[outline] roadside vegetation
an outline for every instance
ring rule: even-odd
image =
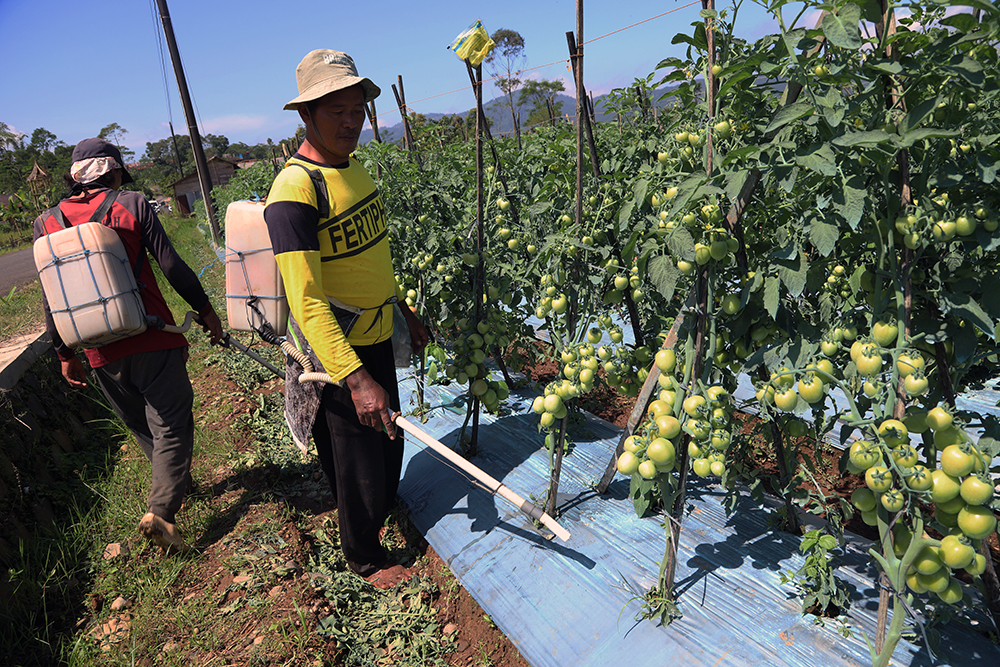
[[[0,557],[5,566],[0,585],[0,665],[331,665],[445,665],[445,657],[459,649],[491,655],[502,645],[513,657],[509,665],[523,664],[504,637],[481,618],[471,617],[492,634],[475,645],[459,640],[456,623],[445,634],[446,616],[467,595],[399,510],[390,518],[383,540],[395,558],[409,569],[410,579],[390,591],[379,591],[349,572],[339,549],[336,513],[314,453],[304,458],[292,443],[284,423],[281,381],[235,349],[210,349],[202,332],[192,330],[189,372],[195,388],[197,425],[193,489],[179,515],[179,527],[198,550],[195,556],[165,558],[136,531],[148,490],[148,464],[132,437],[107,408],[96,385],[75,393],[65,387],[54,363],[40,362],[17,391],[3,397],[3,442],[0,448],[0,515],[6,515]],[[223,312],[223,270],[197,221],[168,216],[163,221],[177,248],[201,278],[218,310]],[[23,465],[35,456],[47,459],[51,470],[43,479]],[[187,308],[171,290],[164,290],[175,314]],[[39,399],[58,396],[43,416],[35,413]],[[275,351],[264,345],[254,350],[280,364]]]

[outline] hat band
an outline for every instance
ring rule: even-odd
[[[88,158],[76,162],[71,166],[70,173],[71,177],[77,182],[83,184],[87,184],[92,182],[116,168],[122,168],[114,158],[109,156]]]

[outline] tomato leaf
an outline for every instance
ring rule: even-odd
[[[993,338],[996,325],[978,303],[967,294],[960,293],[954,294],[942,291],[939,296],[944,314],[953,313],[959,320],[964,319],[969,321],[986,334]]]
[[[962,363],[972,358],[976,353],[979,343],[976,334],[971,327],[954,328],[951,339],[954,345],[954,352],[955,358],[958,363]]]
[[[676,227],[672,233],[667,237],[666,242],[671,254],[675,257],[690,260],[695,259],[695,252],[694,241],[687,229],[682,227]]]
[[[903,74],[904,70],[901,64],[897,61],[885,58],[879,59],[871,59],[863,63],[863,70],[871,70],[880,74],[897,75]]]
[[[667,255],[660,255],[650,259],[647,268],[647,274],[650,281],[668,303],[672,299],[675,292],[680,273],[671,257]]]
[[[875,146],[888,141],[891,135],[881,130],[868,130],[870,131],[845,132],[847,133],[833,139],[832,143],[841,147],[866,146]]]
[[[971,85],[978,88],[982,86],[984,82],[984,71],[981,65],[976,61],[966,55],[962,55],[953,57],[948,65],[943,68],[943,70],[961,78]]]
[[[795,262],[776,261],[777,273],[781,280],[785,285],[790,295],[794,297],[801,296],[805,287],[808,270],[808,263],[804,254],[800,253]]]
[[[991,183],[995,180],[997,172],[1000,167],[1000,162],[990,155],[984,152],[977,154],[976,166],[979,179],[985,184]]]
[[[643,478],[637,473],[633,473],[630,485],[630,494],[636,514],[640,518],[646,515],[654,500],[655,481],[651,480],[647,480]]]
[[[928,187],[946,190],[955,186],[963,180],[964,176],[964,171],[957,166],[949,163],[944,163],[939,165],[935,173],[928,178]]]
[[[808,224],[808,230],[810,241],[823,257],[828,257],[833,252],[840,237],[839,228],[836,224],[830,224],[817,217],[813,217]]]
[[[755,144],[753,145],[745,146],[727,153],[723,161],[723,167],[726,167],[734,163],[739,162],[751,156],[755,157],[759,156],[762,151],[761,147]]]
[[[920,128],[915,130],[903,133],[894,142],[898,148],[908,148],[920,141],[930,138],[948,138],[958,136],[958,132],[952,130],[948,130],[936,128]]]
[[[812,115],[816,110],[811,101],[801,100],[780,109],[775,115],[765,130],[765,133],[770,133],[778,130],[790,123],[805,117]]]
[[[917,105],[908,111],[901,119],[898,126],[900,133],[904,133],[909,132],[918,127],[932,114],[942,100],[941,96],[933,98],[930,98]]]
[[[846,4],[839,7],[836,14],[829,12],[824,14],[821,23],[822,30],[831,43],[836,46],[848,49],[859,49],[862,44],[859,26],[861,8],[854,4]]]
[[[725,195],[728,201],[735,201],[751,173],[749,170],[741,170],[730,174],[726,182]]]
[[[800,154],[795,156],[795,162],[802,167],[815,171],[825,176],[834,176],[836,173],[835,156],[829,144],[822,144],[818,146],[814,143],[813,145],[801,150]]]
[[[763,300],[765,309],[772,318],[774,318],[778,309],[780,293],[780,282],[775,276],[768,276],[765,281]]]
[[[852,229],[856,230],[862,216],[867,192],[862,176],[854,175],[842,181],[842,188],[834,193],[834,201],[838,211]]]
[[[742,70],[744,71],[735,72],[731,74],[727,74],[723,80],[723,83],[719,90],[718,97],[723,99],[729,91],[740,82],[754,75],[752,71]]]

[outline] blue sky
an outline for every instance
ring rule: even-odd
[[[362,75],[372,78],[384,91],[377,101],[381,125],[399,123],[391,86],[401,74],[409,107],[416,112],[466,113],[475,103],[465,66],[445,47],[478,17],[490,33],[503,26],[523,35],[528,68],[556,63],[531,72],[529,76],[564,80],[568,91],[574,90],[567,67],[566,32],[576,29],[576,0],[543,0],[477,3],[442,0],[429,3],[244,0],[167,0],[201,132],[219,134],[250,144],[291,136],[299,122],[296,114],[281,109],[296,93],[294,70],[304,54],[315,48],[332,48],[352,54]],[[114,122],[128,130],[124,143],[141,155],[147,142],[168,137],[171,119],[176,133],[186,133],[186,124],[154,0],[98,0],[89,4],[64,0],[0,0],[0,121],[24,134],[42,126],[70,145],[98,133],[101,128]],[[677,32],[691,32],[690,23],[699,20],[696,4],[585,45],[585,85],[597,95],[647,76],[663,58],[683,53],[669,42]],[[588,41],[687,4],[688,0],[584,1],[584,38]],[[745,0],[737,20],[737,35],[752,40],[776,29],[764,10],[752,0]],[[496,96],[496,89],[487,85],[486,100]]]

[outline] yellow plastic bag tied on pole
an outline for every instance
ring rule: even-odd
[[[459,58],[469,61],[472,66],[479,66],[495,45],[479,19],[458,36],[452,45],[448,48],[454,51]]]

